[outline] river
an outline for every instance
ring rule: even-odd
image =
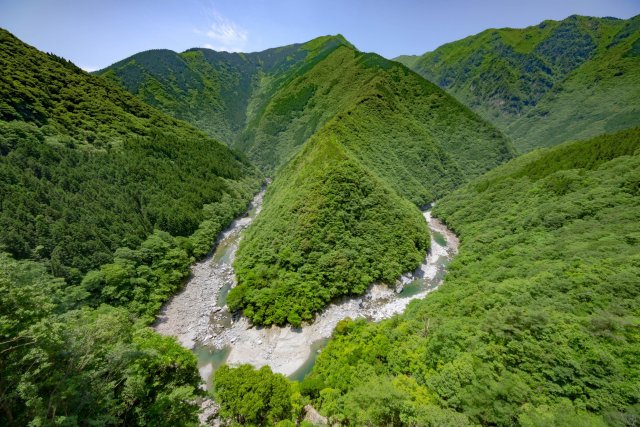
[[[457,252],[459,242],[456,236],[427,210],[423,214],[431,232],[431,248],[422,265],[413,272],[398,279],[395,289],[381,284],[373,284],[363,296],[343,298],[329,305],[323,312],[319,313],[313,323],[297,328],[289,327],[253,327],[245,317],[230,314],[226,307],[226,294],[237,283],[232,265],[243,232],[260,212],[264,193],[263,189],[252,201],[247,213],[233,222],[218,238],[214,253],[192,267],[192,274],[183,289],[164,306],[153,327],[159,333],[176,337],[182,345],[194,351],[198,357],[200,372],[208,387],[212,372],[223,363],[235,364],[248,363],[257,367],[269,364],[273,371],[301,380],[311,368],[319,351],[326,343],[337,323],[344,318],[365,318],[372,321],[378,321],[403,311],[411,300],[424,297],[441,284],[448,263]]]

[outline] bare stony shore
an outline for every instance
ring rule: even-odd
[[[162,334],[176,337],[183,346],[192,349],[197,342],[203,342],[208,339],[209,321],[212,314],[222,310],[216,304],[218,293],[227,284],[235,285],[235,276],[232,265],[241,235],[242,231],[248,227],[261,209],[264,189],[255,196],[250,205],[249,210],[244,216],[233,221],[231,225],[220,235],[215,244],[216,250],[209,256],[192,267],[191,276],[181,291],[173,297],[162,309],[153,326],[156,331]]]
[[[423,212],[432,234],[431,249],[424,262],[415,272],[405,275],[399,280],[395,289],[379,284],[373,284],[364,296],[345,298],[330,305],[311,323],[298,328],[273,326],[266,328],[253,327],[245,317],[234,319],[225,306],[218,306],[218,295],[224,287],[235,286],[236,280],[232,266],[242,231],[247,228],[261,207],[263,192],[254,199],[252,213],[237,220],[220,237],[216,250],[212,256],[194,265],[191,277],[182,291],[171,299],[163,309],[154,326],[158,332],[176,337],[186,348],[193,348],[197,343],[215,348],[230,348],[226,363],[233,364],[249,363],[257,367],[269,364],[273,371],[288,375],[293,373],[309,358],[312,342],[329,337],[337,323],[344,318],[365,318],[376,322],[402,312],[411,300],[424,297],[441,283],[446,264],[458,251],[458,238],[438,220],[431,217],[430,211]],[[416,280],[424,280],[424,286],[410,296],[405,296],[399,291]],[[446,245],[440,245],[433,236],[439,232],[446,241]],[[211,367],[200,368],[203,378],[211,374]]]

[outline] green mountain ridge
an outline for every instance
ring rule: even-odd
[[[413,302],[402,315],[377,323],[346,320],[337,326],[327,347],[321,352],[310,375],[301,383],[301,390],[330,421],[348,425],[510,425],[533,426],[552,425],[629,426],[637,420],[640,370],[636,356],[640,349],[637,328],[640,323],[639,261],[640,215],[640,127],[586,141],[572,142],[520,156],[447,195],[434,207],[434,215],[442,219],[462,238],[459,253],[449,266],[444,284],[427,298]]]
[[[164,49],[141,52],[90,75],[57,55],[42,53],[0,28],[0,425],[159,425],[199,425],[200,404],[213,396],[221,407],[217,421],[233,425],[310,425],[302,418],[318,409],[329,425],[444,426],[635,426],[640,418],[640,287],[640,127],[640,35],[640,15],[627,20],[575,16],[523,29],[491,29],[418,56],[403,56],[392,62],[376,54],[360,52],[340,34],[254,53],[232,53],[196,48],[179,53]],[[290,381],[266,367],[224,367],[213,375],[214,393],[202,390],[198,356],[149,328],[163,305],[187,280],[194,262],[207,256],[223,228],[243,212],[265,175],[272,177],[261,211],[240,241],[234,266],[237,282],[226,298],[234,322],[240,311],[257,327],[290,324],[290,334],[338,297],[363,294],[371,283],[391,284],[423,261],[431,240],[420,207],[437,199],[432,212],[460,237],[459,253],[448,266],[443,284],[426,298],[411,302],[403,313],[377,323],[346,319],[337,324],[325,349],[310,358],[315,365],[302,382]]]
[[[149,56],[148,65],[136,59],[137,54],[96,73],[120,82],[129,90],[154,105],[161,99],[166,100],[164,110],[180,118],[183,111],[177,105],[187,106],[187,99],[180,93],[170,90],[168,82],[181,87],[190,87],[190,79],[208,80],[211,92],[197,93],[202,99],[209,97],[219,100],[217,105],[227,103],[221,89],[227,81],[234,81],[228,92],[237,95],[238,118],[229,144],[245,153],[264,170],[273,171],[283,164],[308,139],[326,123],[341,112],[347,114],[354,104],[363,100],[367,93],[377,97],[384,96],[395,97],[395,93],[379,91],[374,87],[394,84],[391,76],[378,77],[382,70],[391,69],[395,79],[409,78],[417,89],[411,94],[405,93],[399,96],[413,96],[421,91],[440,92],[418,82],[417,78],[377,55],[360,53],[341,36],[323,36],[305,43],[249,54],[217,52],[206,49],[191,49],[174,56],[188,67],[184,79],[178,80],[179,74],[164,66],[161,58],[151,65],[155,50],[137,55]],[[200,114],[200,103],[196,102],[191,108],[191,114],[198,115],[185,118],[205,131],[209,125],[218,122],[205,113]],[[165,84],[155,94],[155,100],[149,101],[146,92],[152,81],[160,79],[152,76],[164,76]],[[464,136],[448,143],[447,149],[463,143]],[[130,82],[134,73],[128,70],[135,70],[141,77],[134,83]],[[440,126],[432,117],[429,126]],[[421,139],[432,136],[422,130]],[[426,111],[421,111],[422,119],[428,119]],[[202,56],[198,59],[190,58],[190,54]],[[158,51],[159,56],[165,56],[165,51]],[[265,64],[258,71],[257,63]],[[450,104],[450,99],[442,103]]]
[[[373,280],[391,284],[404,272],[416,268],[426,251],[427,231],[419,212],[401,200],[423,205],[512,157],[511,146],[500,132],[437,87],[403,66],[374,54],[359,52],[341,37],[325,36],[305,43],[253,54],[229,54],[197,49],[203,55],[227,57],[209,76],[216,81],[229,75],[226,64],[232,61],[245,64],[249,56],[272,59],[260,72],[246,71],[243,78],[255,80],[247,86],[246,127],[237,133],[232,146],[243,152],[266,172],[276,176],[265,198],[264,212],[247,233],[239,249],[236,264],[239,285],[229,294],[230,308],[240,309],[257,324],[292,323],[308,320],[332,299],[345,294],[361,294]],[[357,224],[354,215],[370,205],[378,208],[361,230],[345,228],[345,224]],[[320,160],[337,163],[327,170]],[[145,73],[150,73],[164,64],[159,61]],[[379,212],[381,205],[395,214],[390,215]],[[386,191],[370,192],[374,186],[381,186]],[[119,72],[117,66],[100,73]],[[336,185],[323,188],[327,181]],[[130,64],[133,60],[125,60],[119,64]],[[359,175],[364,182],[353,181]],[[391,242],[402,250],[392,249]],[[341,271],[330,275],[327,270]]]
[[[190,122],[210,135],[231,145],[250,118],[247,114],[250,103],[258,103],[254,108],[259,108],[259,100],[269,95],[271,85],[278,84],[278,79],[273,78],[273,74],[285,74],[290,68],[303,65],[303,60],[313,61],[314,57],[323,54],[322,50],[348,43],[341,35],[321,37],[318,51],[313,43],[297,44],[251,53],[239,53],[219,52],[204,48],[195,48],[179,53],[168,50],[154,50],[138,53],[95,73],[123,85],[126,89],[148,103],[174,116]]]
[[[301,321],[308,321],[333,299],[345,295],[362,293],[375,281],[393,283],[402,274],[415,268],[420,264],[429,245],[429,235],[426,225],[418,209],[389,188],[349,154],[333,136],[318,136],[310,140],[298,154],[279,171],[267,194],[263,211],[243,238],[235,265],[239,284],[229,292],[228,303],[231,310],[240,309],[256,324],[292,324],[299,327]]]
[[[497,126],[513,139],[515,148],[521,152],[570,140],[582,139],[640,124],[639,83],[640,56],[636,53],[640,37],[640,16],[625,20],[614,18],[595,18],[574,15],[562,21],[545,21],[538,25],[521,29],[490,29],[458,41],[446,44],[421,56],[401,56],[396,59],[446,90],[466,105]]]
[[[25,45],[8,32],[0,29],[2,44],[2,59],[3,75],[0,79],[0,89],[4,95],[0,101],[0,116],[3,121],[23,121],[35,124],[53,141],[64,136],[66,144],[78,144],[100,148],[118,147],[124,136],[134,135],[148,137],[159,132],[180,133],[189,137],[201,137],[202,133],[185,123],[158,112],[143,102],[102,79],[86,73],[70,62],[51,54],[45,54]],[[40,66],[39,61],[43,61],[47,66]]]
[[[401,196],[418,205],[425,204],[458,185],[511,157],[510,146],[500,133],[439,89],[404,67],[374,54],[363,54],[348,46],[338,46],[304,72],[288,79],[270,99],[258,120],[251,123],[245,134],[255,135],[254,144],[244,147],[250,157],[275,166],[293,156],[278,169],[265,201],[264,211],[245,236],[238,251],[236,266],[239,286],[230,292],[230,307],[244,309],[244,314],[259,324],[307,321],[332,299],[345,294],[362,294],[374,280],[392,284],[403,273],[417,267],[426,250],[428,232],[418,211],[401,202]],[[391,191],[371,193],[372,182]],[[374,211],[368,217],[367,206]],[[326,151],[341,153],[336,157]]]
[[[42,53],[24,44],[3,29],[0,33],[0,84],[2,121],[0,125],[0,162],[2,169],[2,208],[0,220],[4,230],[0,242],[7,251],[20,258],[31,257],[51,260],[54,273],[76,281],[87,271],[111,260],[116,249],[121,246],[135,247],[156,228],[178,235],[189,236],[206,217],[201,207],[229,198],[235,203],[234,212],[245,205],[256,182],[256,173],[246,160],[193,127],[159,112],[106,80],[86,73],[63,59]],[[220,227],[232,218],[214,218]]]
[[[87,73],[62,58],[36,50],[0,28],[0,270],[0,425],[197,425],[198,400],[202,395],[196,357],[172,338],[159,336],[148,327],[165,301],[179,289],[189,275],[193,261],[208,254],[219,232],[246,208],[260,181],[260,175],[247,159],[187,123],[164,114],[105,79]]]
[[[243,136],[249,135],[249,144],[242,140],[237,146],[262,165],[266,161],[276,167],[289,157],[308,139],[326,126],[342,126],[341,132],[350,149],[368,166],[392,183],[394,188],[419,204],[424,204],[441,195],[444,188],[451,188],[469,176],[477,175],[510,156],[510,149],[500,133],[467,110],[439,89],[408,70],[375,54],[361,53],[347,46],[339,46],[327,54],[325,58],[312,66],[304,73],[289,79],[270,99],[261,115],[249,125]],[[473,164],[474,158],[485,163],[481,166]],[[438,178],[452,182],[438,184]],[[439,168],[433,174],[432,167]],[[455,131],[450,131],[453,124]]]

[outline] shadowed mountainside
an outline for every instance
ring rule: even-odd
[[[640,125],[640,16],[625,20],[613,18],[595,18],[575,15],[561,21],[545,21],[536,26],[520,29],[490,29],[458,41],[446,44],[421,56],[403,56],[396,58],[426,78],[434,82],[512,137],[516,151],[525,152],[538,147],[554,145],[565,141],[581,139],[634,126]]]

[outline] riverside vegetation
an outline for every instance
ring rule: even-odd
[[[298,323],[309,319],[332,299],[345,294],[362,294],[374,280],[392,285],[401,274],[418,266],[428,247],[428,231],[419,210],[408,203],[423,204],[483,171],[486,166],[497,164],[511,157],[510,147],[500,133],[435,87],[403,67],[372,54],[362,54],[347,46],[340,46],[302,76],[297,76],[273,96],[270,107],[279,106],[277,113],[268,108],[259,123],[277,120],[283,125],[299,126],[294,117],[300,117],[304,124],[317,110],[336,109],[336,115],[312,135],[290,161],[282,166],[265,198],[264,211],[241,242],[236,261],[238,284],[229,294],[229,308],[242,308],[244,314],[258,324]],[[301,93],[312,94],[303,102],[282,104]],[[349,82],[349,90],[338,88],[337,82]]]
[[[90,76],[64,59],[36,51],[3,30],[0,34],[0,176],[2,200],[0,215],[0,421],[10,425],[196,425],[200,383],[194,355],[146,326],[188,275],[190,263],[208,253],[220,229],[242,211],[259,185],[261,172],[274,176],[261,213],[242,242],[236,261],[239,285],[228,295],[228,303],[259,324],[301,324],[337,296],[361,293],[373,280],[392,284],[399,274],[419,264],[430,239],[417,206],[442,198],[434,210],[463,240],[442,289],[410,305],[405,313],[378,324],[347,320],[339,324],[313,370],[301,383],[290,382],[266,368],[224,367],[212,378],[221,416],[236,425],[296,425],[310,403],[333,422],[352,425],[632,425],[638,418],[638,253],[639,129],[532,152],[500,166],[514,156],[509,142],[497,128],[406,67],[373,54],[360,53],[340,35],[252,54],[230,54],[201,49],[143,52]],[[577,100],[619,90],[622,115],[602,101],[592,114],[576,116],[576,136],[633,125],[637,21],[573,17],[559,23],[546,21],[540,32],[498,31],[521,52],[538,55]],[[542,125],[524,113],[519,121],[531,123],[531,142],[513,137],[519,151],[557,142]],[[498,99],[489,94],[476,103],[442,85],[508,133],[503,120],[477,106]],[[601,73],[606,58],[624,69],[618,80]],[[526,102],[541,109],[552,91]],[[442,63],[455,68],[465,55],[453,56]],[[566,125],[566,117],[549,108],[548,116]],[[512,82],[500,73],[483,81]],[[578,49],[562,59],[562,45]],[[538,83],[520,89],[535,94]]]
[[[2,30],[0,34],[0,181],[1,208],[0,261],[0,423],[11,425],[154,425],[197,424],[198,373],[194,354],[145,327],[166,299],[176,291],[188,273],[193,259],[208,253],[219,231],[242,210],[259,184],[257,171],[241,156],[193,128],[159,112],[105,80],[91,76],[61,58],[39,52]]]
[[[251,425],[271,424],[277,420],[300,420],[303,405],[311,403],[333,422],[342,425],[412,425],[633,426],[640,414],[637,384],[640,380],[639,352],[640,294],[637,279],[640,274],[640,129],[636,129],[532,152],[495,169],[442,199],[433,211],[461,236],[460,252],[450,266],[443,286],[423,300],[415,300],[402,315],[377,323],[346,320],[338,324],[326,348],[321,352],[311,373],[300,383],[280,388],[289,405],[281,403],[283,398],[260,399],[260,416],[241,399],[243,390],[258,390],[273,379],[264,370],[246,379],[250,366],[227,369],[213,380],[229,418]],[[236,388],[228,384],[231,377],[243,385]]]
[[[639,350],[640,292],[637,279],[640,275],[640,128],[564,145],[548,150],[532,152],[500,167],[445,197],[433,211],[461,236],[460,252],[450,266],[443,286],[427,298],[413,303],[402,316],[376,324],[346,322],[338,328],[300,389],[327,415],[337,422],[360,425],[600,425],[631,426],[640,414],[637,384],[640,380]]]
[[[150,51],[120,62],[97,73],[118,80],[139,96],[153,95],[156,102],[174,98],[174,104],[162,103],[165,109],[175,105],[174,116],[181,116],[195,82],[203,79],[202,70],[214,66],[230,80],[246,102],[245,126],[236,132],[229,144],[247,153],[266,173],[277,171],[274,181],[265,198],[264,211],[248,231],[238,251],[236,269],[239,285],[230,291],[228,303],[231,309],[239,309],[256,324],[297,324],[310,319],[331,300],[341,295],[362,294],[373,281],[393,284],[401,274],[418,266],[428,247],[428,230],[416,206],[421,206],[512,157],[512,149],[502,134],[442,91],[399,64],[374,54],[360,53],[341,36],[318,38],[307,43],[253,54],[215,54],[203,48],[172,55],[174,66],[164,65],[168,52]],[[224,101],[226,89],[210,86],[210,95]],[[203,115],[191,122],[206,129]],[[253,79],[231,79],[244,71]],[[216,116],[208,115],[210,122],[217,122]]]
[[[266,199],[264,209],[241,243],[235,265],[239,284],[229,292],[227,303],[231,310],[244,308],[243,314],[257,324],[291,324],[298,327],[302,321],[308,321],[331,300],[346,294],[363,294],[374,280],[393,284],[399,276],[420,264],[429,245],[429,233],[420,212],[346,154],[337,141],[326,139],[317,141],[312,139],[299,155],[279,171],[278,177],[270,189],[270,199]]]

